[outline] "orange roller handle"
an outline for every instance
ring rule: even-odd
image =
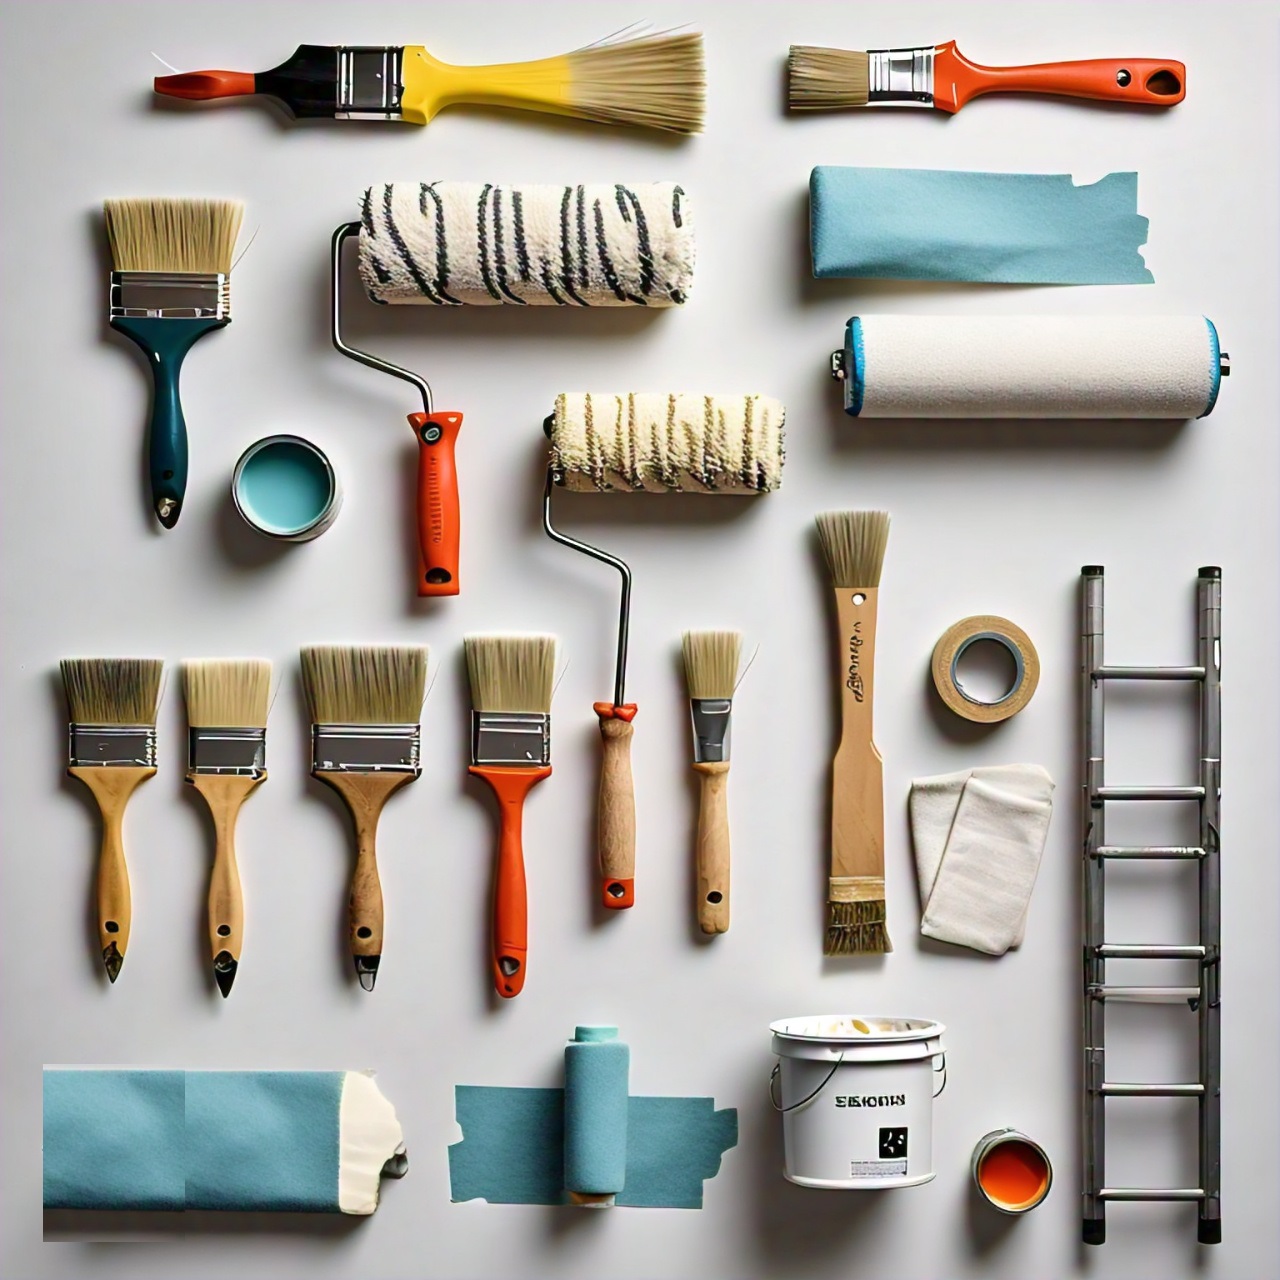
[[[495,991],[507,1000],[521,993],[525,981],[528,940],[526,876],[522,840],[523,803],[530,789],[553,772],[549,766],[532,769],[472,765],[468,772],[484,779],[494,792],[499,804],[500,831],[494,880],[491,965]]]
[[[462,421],[461,413],[413,413],[407,418],[419,443],[417,506],[419,549],[417,592],[420,597],[450,596],[459,594],[458,570],[460,531],[460,511],[455,458],[455,444]]]
[[[1182,101],[1185,96],[1185,66],[1180,61],[1151,59],[1102,59],[995,68],[972,63],[957,49],[954,41],[945,42],[934,49],[934,107],[952,114],[976,96],[993,92],[1010,92],[1044,94],[1114,102],[1168,107]]]
[[[236,96],[253,95],[256,91],[254,74],[220,70],[205,70],[157,77],[152,82],[156,94],[189,100],[204,100]]]

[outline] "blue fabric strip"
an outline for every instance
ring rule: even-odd
[[[1148,219],[1137,213],[1137,173],[1116,171],[1089,185],[1075,186],[1070,175],[967,172],[963,171],[817,166],[810,178],[810,222],[813,275],[819,278],[877,278],[1012,283],[1115,284],[1154,282],[1138,250],[1147,240]]]

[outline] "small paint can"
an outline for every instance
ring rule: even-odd
[[[1052,1182],[1052,1166],[1047,1154],[1039,1144],[1017,1130],[1006,1128],[986,1133],[975,1146],[971,1162],[972,1179],[981,1196],[998,1211],[1011,1215],[1019,1215],[1037,1207],[1048,1195]]]
[[[243,452],[232,474],[231,493],[236,510],[250,527],[276,541],[302,542],[314,539],[330,528],[341,506],[342,491],[333,467],[325,453],[315,444],[297,435],[277,434],[256,441]]]

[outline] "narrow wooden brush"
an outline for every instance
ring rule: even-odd
[[[357,855],[349,899],[349,935],[356,973],[364,990],[374,989],[383,947],[384,908],[376,855],[376,830],[381,812],[390,794],[420,775],[420,716],[425,694],[428,652],[424,647],[344,647],[320,646],[301,650],[302,679],[312,718],[313,776],[339,793],[352,816],[357,842]]]
[[[873,739],[874,671],[878,589],[889,530],[889,515],[880,511],[826,512],[817,516],[817,525],[834,589],[839,645],[839,675],[842,692],[842,737],[833,763],[831,868],[828,893],[829,919],[824,950],[828,956],[892,951],[887,930],[884,875],[883,761]]]
[[[694,743],[694,770],[700,777],[700,793],[696,843],[696,914],[701,931],[710,935],[728,932],[730,921],[730,836],[727,801],[727,786],[730,763],[730,717],[740,658],[741,634],[735,631],[685,631],[682,638],[683,659],[690,698]]]
[[[241,883],[235,852],[235,829],[240,808],[248,794],[266,779],[265,740],[270,694],[271,664],[264,659],[194,660],[184,664],[183,678],[189,728],[189,766],[186,778],[207,804],[215,830],[215,849],[208,896],[208,923],[213,975],[223,998],[228,996],[237,973],[243,943],[244,909]]]
[[[521,993],[526,977],[528,940],[526,875],[522,841],[522,815],[525,798],[533,786],[550,775],[550,711],[556,656],[556,638],[551,635],[492,634],[463,637],[472,698],[472,762],[468,772],[487,781],[499,803],[500,833],[494,878],[491,960],[495,990],[506,999]]]
[[[110,982],[116,982],[126,954],[131,930],[131,895],[121,829],[125,807],[136,786],[156,773],[156,721],[163,662],[157,659],[63,659],[60,666],[70,713],[68,774],[81,780],[90,790],[102,814],[103,828],[97,880],[97,917],[102,959]]]

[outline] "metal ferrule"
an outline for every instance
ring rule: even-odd
[[[868,50],[869,66],[869,104],[895,103],[908,106],[933,107],[935,47],[928,48]]]
[[[730,759],[730,729],[731,699],[695,698],[690,700],[694,739],[694,753],[695,763],[724,762]]]
[[[69,742],[68,757],[70,767],[156,767],[156,726],[96,726],[71,723],[69,727]]]
[[[190,727],[189,732],[189,773],[212,774],[229,774],[253,777],[265,776],[265,728],[241,727]]]
[[[338,47],[338,74],[336,119],[400,119],[403,47]]]
[[[378,772],[389,771],[419,773],[420,725],[350,725],[312,724],[313,771],[364,772]]]
[[[474,765],[493,765],[547,767],[550,762],[550,714],[482,712],[472,710],[472,759]]]
[[[196,318],[230,319],[230,276],[224,274],[112,271],[110,278],[109,318],[124,317]]]

